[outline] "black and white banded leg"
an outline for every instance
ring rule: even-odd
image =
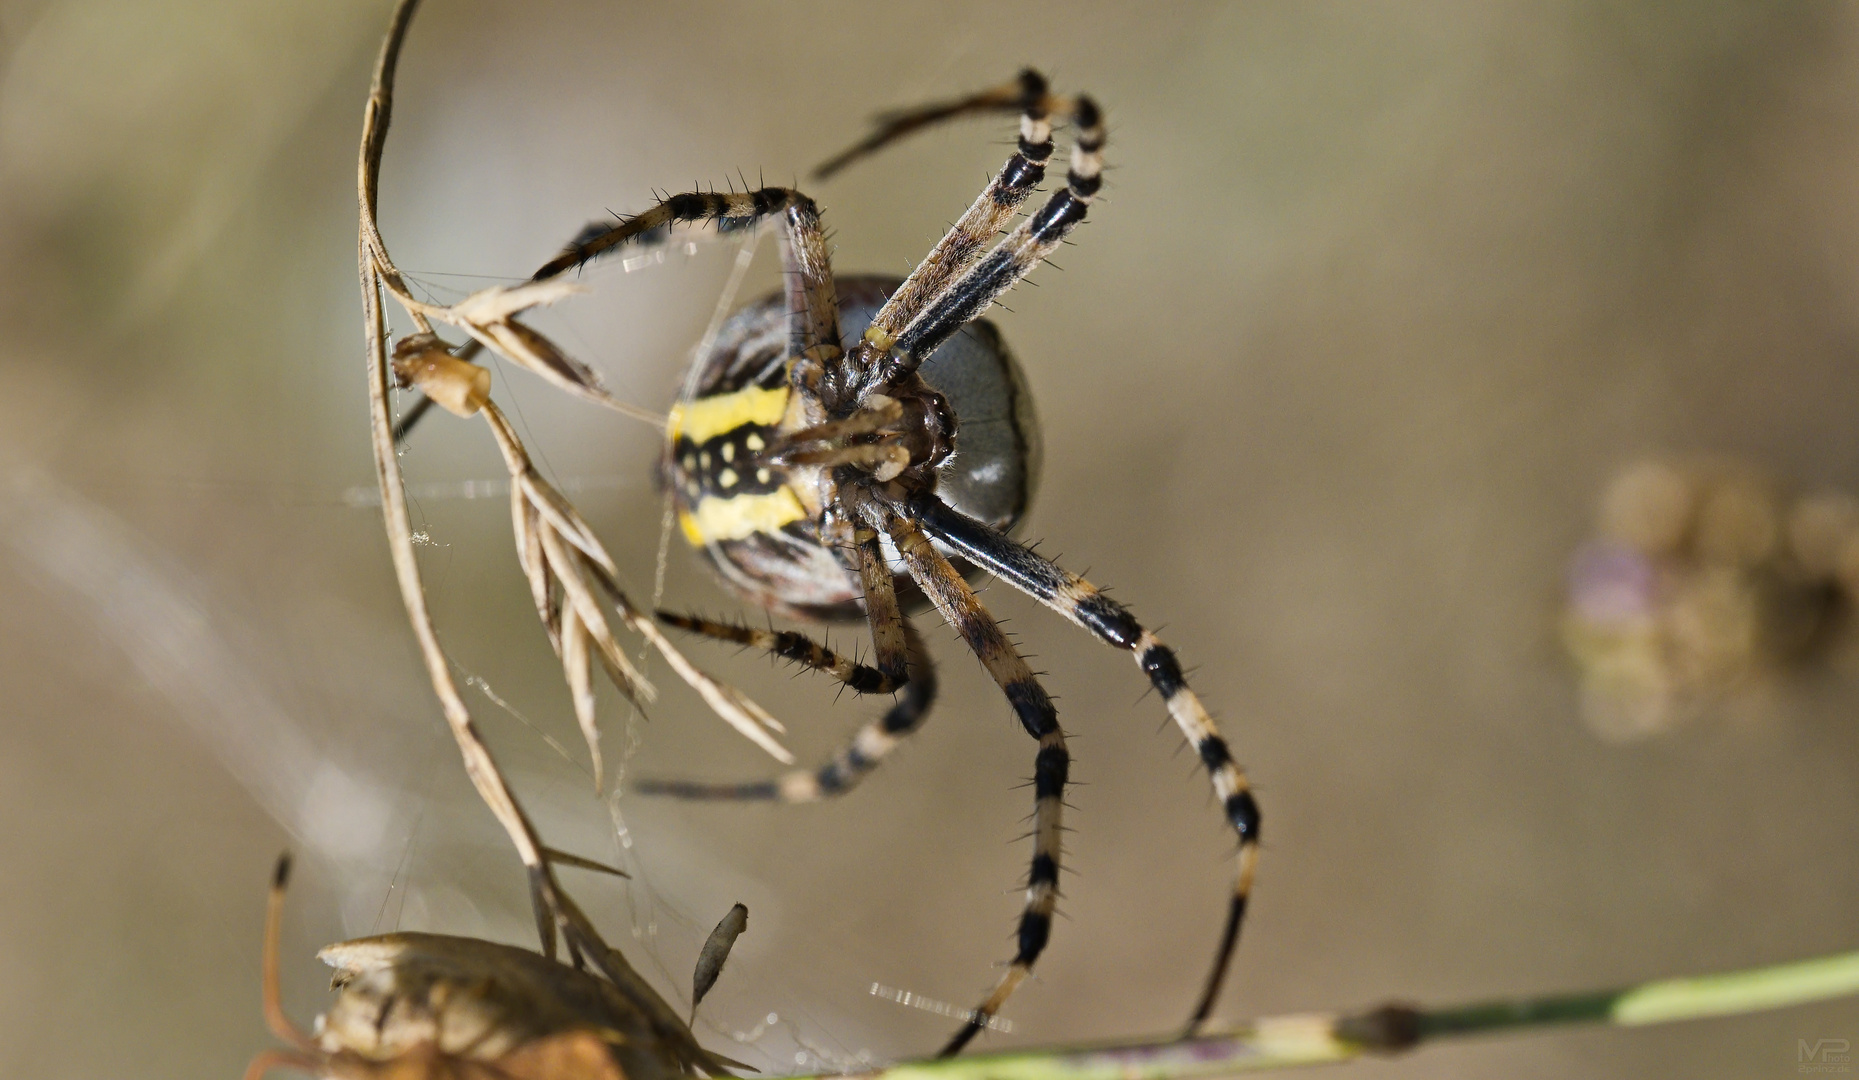
[[[836,368],[841,354],[837,296],[826,240],[816,202],[796,189],[766,187],[744,192],[688,192],[671,196],[641,213],[615,221],[591,223],[555,257],[538,270],[531,280],[542,280],[578,267],[625,246],[662,240],[676,224],[712,224],[719,233],[739,232],[778,217],[790,320],[790,352],[808,358],[816,370]]]
[[[985,252],[1044,178],[1053,149],[1050,113],[1057,102],[1050,96],[1045,78],[1028,68],[1014,82],[957,103],[899,114],[896,120],[836,161],[850,160],[848,155],[866,154],[914,129],[966,112],[1012,108],[1021,110],[1019,143],[1016,152],[875,315],[863,338],[878,351],[888,349],[898,335],[953,278],[968,269]],[[832,170],[824,165],[817,175],[825,175]]]
[[[1090,97],[1079,95],[1073,107],[1074,140],[1066,187],[1055,194],[966,272],[943,287],[893,341],[894,354],[886,379],[902,378],[964,326],[981,316],[1003,294],[1048,258],[1085,217],[1102,183],[1103,153],[1106,137],[1101,111]]]
[[[1214,964],[1189,1020],[1188,1031],[1197,1030],[1213,1009],[1237,944],[1258,859],[1260,813],[1244,775],[1204,705],[1187,685],[1176,655],[1124,608],[1083,579],[1064,570],[997,531],[954,510],[931,496],[913,501],[906,510],[928,534],[961,554],[965,559],[1038,600],[1109,645],[1129,652],[1161,697],[1174,721],[1205,767],[1224,815],[1238,836],[1237,867],[1234,888]]]
[[[862,500],[856,508],[869,523],[884,526],[909,573],[947,623],[958,632],[1002,690],[1023,727],[1037,742],[1033,781],[1035,802],[1032,856],[1014,956],[1001,980],[938,1054],[954,1056],[980,1032],[1028,976],[1047,943],[1058,896],[1064,790],[1069,778],[1070,757],[1053,703],[1040,682],[959,573],[914,523],[874,500]]]
[[[1101,185],[1102,151],[1106,138],[1101,111],[1090,96],[1062,97],[1051,94],[1043,76],[1028,68],[1012,82],[965,99],[890,114],[873,135],[822,166],[815,174],[820,177],[915,130],[959,115],[1017,109],[1022,113],[1019,143],[1015,154],[875,316],[850,364],[859,379],[886,384],[905,378],[926,357],[1047,258],[1084,216]],[[991,250],[986,250],[1042,180],[1053,149],[1051,115],[1069,113],[1075,132],[1066,188],[1052,196],[1040,210]]]
[[[660,610],[654,612],[659,621],[686,631],[764,651],[772,655],[830,675],[858,694],[888,694],[898,690],[904,681],[879,669],[838,654],[823,644],[802,633],[755,628],[742,624]]]
[[[883,716],[864,725],[841,751],[815,771],[798,770],[772,780],[731,783],[644,779],[634,785],[641,794],[710,801],[775,801],[793,804],[814,802],[844,794],[877,767],[893,749],[920,726],[937,693],[936,672],[915,631],[906,623],[903,628],[909,667],[901,695]]]
[[[903,690],[903,695],[883,716],[863,727],[840,753],[815,771],[796,770],[773,780],[738,783],[712,783],[676,780],[642,780],[634,786],[640,793],[699,800],[770,800],[791,803],[811,802],[846,793],[874,769],[892,749],[920,726],[937,693],[935,669],[916,632],[902,615],[895,592],[895,584],[874,528],[861,523],[853,527],[853,545],[863,587],[867,621],[874,641],[874,672]]]

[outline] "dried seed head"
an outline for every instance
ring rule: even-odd
[[[716,982],[737,938],[746,931],[748,913],[746,905],[737,902],[716,926],[701,949],[693,976],[692,1016],[693,1020],[698,1006]]]
[[[392,369],[400,385],[417,387],[431,399],[455,415],[466,417],[477,413],[489,399],[491,376],[488,369],[453,356],[438,337],[432,334],[414,334],[401,339],[394,348]]]
[[[435,1054],[456,1073],[408,1071],[413,1076],[486,1076],[557,1077],[563,1080],[679,1080],[700,1069],[712,1076],[728,1075],[728,1061],[704,1051],[670,1008],[647,987],[644,1003],[608,980],[526,950],[470,938],[420,933],[397,933],[327,946],[317,955],[335,969],[336,999],[322,1017],[319,1039],[322,1052],[375,1064],[381,1075],[399,1075],[381,1067],[417,1061],[421,1053]],[[532,1057],[559,1058],[566,1071],[523,1071],[510,1068]],[[480,1063],[495,1065],[501,1072],[458,1067]],[[580,1047],[564,1037],[584,1035]]]

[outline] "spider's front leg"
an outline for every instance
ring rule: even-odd
[[[1086,214],[1101,185],[1102,151],[1107,138],[1101,110],[1089,95],[1052,95],[1043,76],[1027,68],[1013,82],[958,100],[888,114],[871,136],[817,169],[816,176],[825,177],[850,162],[920,129],[957,116],[1019,109],[1022,116],[1017,152],[877,313],[847,365],[873,385],[899,382],[964,326],[976,319],[1001,295],[1047,258]],[[1067,113],[1075,130],[1066,187],[1053,195],[1039,211],[989,251],[987,246],[1010,221],[1043,178],[1053,150],[1051,116]]]
[[[671,195],[635,215],[590,223],[552,259],[537,270],[531,280],[539,281],[576,268],[620,248],[662,242],[676,225],[713,225],[721,234],[750,228],[775,215],[795,211],[797,221],[811,221],[817,228],[818,212],[813,200],[795,188],[766,187],[751,191],[735,192],[697,191]]]
[[[713,224],[720,233],[746,230],[778,215],[789,311],[792,354],[829,373],[837,369],[841,350],[838,326],[838,300],[818,208],[812,199],[795,189],[768,187],[746,192],[691,192],[670,196],[644,212],[610,223],[591,223],[554,258],[538,270],[532,280],[542,280],[573,269],[625,246],[662,240],[678,224]]]
[[[530,279],[535,282],[578,268],[622,248],[662,243],[676,226],[714,225],[719,234],[752,229],[777,216],[781,218],[783,252],[790,279],[790,310],[797,335],[804,335],[810,344],[826,341],[838,352],[837,305],[817,204],[802,192],[791,188],[767,187],[747,192],[688,192],[670,196],[636,215],[588,224]],[[433,405],[431,399],[422,397],[395,423],[392,434],[397,444],[405,441]],[[476,356],[483,345],[473,338],[453,350],[457,358],[469,360]]]
[[[1110,645],[1130,653],[1163,700],[1173,719],[1208,771],[1214,792],[1239,841],[1235,884],[1215,962],[1187,1027],[1191,1034],[1207,1019],[1217,998],[1236,947],[1248,900],[1258,856],[1260,813],[1246,779],[1213,720],[1186,682],[1175,654],[1119,604],[1085,580],[1062,569],[989,526],[965,516],[933,498],[917,498],[903,511],[917,520],[925,532],[961,554],[968,561],[1025,592]]]

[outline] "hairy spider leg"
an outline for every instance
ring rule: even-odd
[[[1055,105],[1065,104],[1050,97],[1044,77],[1029,68],[1013,83],[968,100],[999,100],[1022,111],[1017,151],[875,315],[863,338],[879,353],[887,349],[899,334],[953,278],[968,269],[987,250],[1043,179],[1053,148],[1050,114]],[[892,130],[879,145],[927,123],[957,114],[932,109],[919,112],[922,122],[904,130]]]
[[[866,614],[872,633],[875,652],[874,661],[879,669],[900,678],[904,675],[905,652],[911,648],[910,639],[911,629],[900,608],[891,571],[883,552],[878,532],[869,525],[855,520],[853,524],[854,549],[864,595]],[[919,669],[928,671],[930,666],[924,653]]]
[[[689,192],[671,195],[638,214],[588,224],[553,258],[537,270],[531,280],[539,281],[579,267],[622,246],[663,242],[672,226],[680,224],[711,224],[724,233],[746,229],[790,208],[808,208],[817,221],[817,209],[810,198],[793,188],[767,187],[747,192]]]
[[[883,716],[864,725],[841,751],[815,771],[797,770],[772,780],[737,783],[709,783],[689,781],[642,779],[634,785],[640,793],[696,800],[727,801],[776,801],[793,804],[816,802],[848,792],[875,769],[890,752],[920,726],[937,693],[936,671],[913,628],[904,622],[903,629],[909,661],[909,681],[903,684],[903,694]]]
[[[1209,713],[1187,684],[1175,654],[1119,604],[1085,580],[1066,571],[989,526],[965,516],[933,498],[914,499],[907,511],[926,531],[973,563],[1036,599],[1107,644],[1129,652],[1164,701],[1169,713],[1207,770],[1222,812],[1238,835],[1237,874],[1215,962],[1188,1024],[1190,1034],[1204,1023],[1216,1001],[1238,941],[1257,862],[1261,816],[1245,776]]]
[[[1004,293],[1049,257],[1087,213],[1101,185],[1102,153],[1106,138],[1101,111],[1090,97],[1079,95],[1073,108],[1074,140],[1066,187],[1055,194],[963,275],[947,284],[895,339],[884,366],[883,383],[888,384],[905,377],[955,333],[981,315]]]
[[[817,167],[813,175],[815,179],[825,180],[859,158],[870,155],[885,146],[923,128],[965,115],[1021,110],[1043,99],[1047,93],[1046,80],[1035,69],[1023,69],[1011,82],[986,89],[970,96],[927,105],[883,112],[876,119],[877,127],[871,134]]]
[[[660,621],[687,631],[757,649],[830,675],[858,694],[894,693],[902,682],[875,667],[860,663],[839,654],[801,632],[754,628],[743,624],[660,610],[655,613]]]
[[[813,802],[845,793],[871,772],[894,747],[920,726],[937,693],[934,665],[914,630],[901,613],[893,579],[874,528],[859,523],[853,527],[854,550],[864,591],[866,614],[875,647],[875,671],[905,692],[884,715],[862,727],[844,749],[815,771],[795,770],[773,780],[727,783],[642,779],[634,785],[640,793],[698,800]]]
[[[939,1052],[942,1057],[955,1055],[974,1038],[1027,978],[1048,941],[1058,894],[1064,789],[1069,777],[1070,757],[1052,700],[1032,671],[962,577],[909,517],[898,513],[873,498],[859,493],[852,495],[853,508],[865,521],[886,529],[913,580],[930,599],[943,619],[957,631],[1000,687],[1021,724],[1037,744],[1033,781],[1035,802],[1032,855],[1014,957],[993,990]]]
[[[533,280],[541,280],[577,267],[625,245],[660,241],[674,223],[713,223],[720,233],[747,230],[778,214],[781,220],[780,236],[790,320],[790,355],[803,358],[792,377],[816,387],[824,373],[839,369],[842,351],[838,326],[838,301],[827,244],[816,202],[795,189],[766,187],[746,192],[688,192],[667,197],[653,207],[617,222],[592,222],[553,259],[537,271]]]
[[[838,298],[827,243],[816,202],[795,189],[767,187],[747,192],[691,192],[670,196],[648,210],[613,223],[593,222],[535,275],[535,281],[554,276],[629,244],[660,241],[673,224],[712,222],[720,232],[742,231],[779,214],[781,247],[790,324],[789,356],[798,357],[790,379],[816,399],[822,380],[843,370],[838,317]],[[823,414],[807,417],[812,425],[825,421]]]

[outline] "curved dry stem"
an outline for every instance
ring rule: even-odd
[[[401,595],[442,711],[465,760],[466,769],[480,795],[509,834],[526,866],[543,866],[534,829],[520,809],[476,728],[454,681],[428,612],[416,557],[398,457],[393,446],[388,402],[389,380],[378,273],[365,242],[361,247],[363,296],[370,365],[370,399],[374,452],[388,538]]]
[[[427,606],[413,541],[402,476],[392,434],[389,395],[392,384],[382,292],[385,287],[399,298],[405,287],[388,257],[378,231],[375,209],[379,166],[391,111],[393,81],[398,55],[419,0],[402,0],[396,7],[377,65],[365,111],[358,177],[360,220],[358,256],[367,349],[371,437],[389,547],[401,596],[432,686],[474,788],[506,832],[529,873],[538,929],[545,955],[555,956],[557,927],[565,922],[560,890],[534,826],[521,807],[477,729],[453,679],[448,660],[438,640]],[[420,331],[430,333],[430,324],[417,306],[406,309]]]
[[[496,286],[476,292],[451,306],[432,305],[415,298],[389,255],[378,225],[378,187],[380,167],[391,117],[397,62],[419,0],[401,0],[394,12],[377,63],[365,109],[358,172],[361,256],[374,269],[378,288],[384,288],[408,314],[420,333],[431,333],[434,321],[460,328],[481,344],[576,396],[664,428],[664,417],[614,398],[602,388],[595,372],[568,357],[547,338],[516,321],[513,316],[524,309],[553,302],[580,289],[569,282],[535,282],[512,287]]]

